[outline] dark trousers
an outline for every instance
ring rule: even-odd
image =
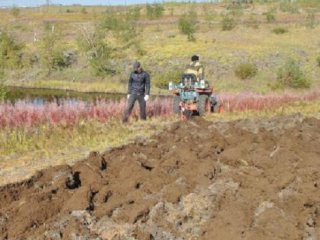
[[[128,105],[123,118],[123,122],[127,122],[130,115],[133,109],[135,102],[138,101],[139,103],[140,113],[140,117],[142,120],[146,120],[146,102],[144,99],[144,95],[142,95],[130,94],[130,96],[128,100]]]

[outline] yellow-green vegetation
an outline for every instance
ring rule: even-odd
[[[164,73],[182,70],[193,54],[199,54],[205,67],[206,77],[218,91],[253,91],[263,93],[274,91],[272,87],[277,80],[276,70],[290,58],[300,62],[302,70],[310,81],[312,90],[320,87],[319,72],[316,59],[319,55],[319,16],[320,2],[299,0],[292,3],[283,3],[283,1],[273,1],[267,4],[257,0],[252,4],[233,5],[228,3],[169,3],[154,5],[143,5],[116,7],[55,6],[23,9],[0,9],[0,30],[14,40],[10,45],[17,51],[9,51],[11,56],[5,56],[9,65],[21,64],[17,67],[6,67],[5,71],[8,84],[14,85],[58,87],[81,90],[117,91],[122,93],[133,62],[139,59],[156,83],[159,78],[162,86]],[[235,67],[241,62],[251,62],[257,66],[258,74],[250,79],[250,87],[247,81],[241,81],[234,74]],[[283,33],[283,29],[288,31],[284,34],[275,34],[271,31]]]
[[[281,106],[281,107],[273,109],[266,109],[258,111],[252,110],[241,112],[225,113],[221,114],[217,113],[209,114],[205,116],[206,119],[212,121],[231,121],[240,119],[261,118],[268,118],[276,116],[285,116],[293,114],[301,114],[306,117],[315,117],[320,119],[320,102],[318,99],[317,101],[307,102],[297,102]]]
[[[249,63],[242,63],[237,66],[236,65],[235,71],[235,75],[239,78],[244,80],[245,79],[251,78],[254,77],[257,73],[257,69],[256,65]]]
[[[10,176],[10,181],[15,181],[22,176],[14,176],[9,174],[12,169],[21,169],[27,174],[23,177],[31,176],[36,171],[53,165],[66,164],[70,164],[86,157],[92,151],[98,151],[103,152],[110,148],[130,143],[138,138],[147,138],[162,129],[171,119],[153,119],[146,122],[137,121],[130,124],[125,125],[120,122],[115,120],[104,124],[96,121],[84,121],[80,123],[72,128],[60,126],[54,127],[47,125],[43,125],[36,128],[26,129],[0,129],[0,153],[1,157],[0,164],[0,185],[8,181],[7,174]]]
[[[21,177],[28,177],[38,170],[50,166],[62,164],[71,164],[86,157],[92,151],[97,151],[104,152],[110,148],[127,144],[138,138],[145,140],[152,135],[160,131],[169,124],[175,121],[179,121],[178,115],[171,118],[157,118],[146,121],[134,121],[130,124],[124,125],[118,120],[111,121],[107,123],[102,123],[95,121],[84,121],[73,127],[73,128],[61,126],[54,127],[47,125],[43,125],[37,128],[12,130],[8,129],[0,129],[0,153],[1,157],[0,166],[0,184],[21,180]],[[260,111],[253,111],[226,113],[222,114],[214,113],[206,115],[205,119],[212,121],[229,121],[250,118],[264,118],[279,115],[287,115],[299,113],[308,117],[315,117],[320,118],[320,101],[314,101],[312,102],[298,102],[290,104],[274,109],[268,109]]]

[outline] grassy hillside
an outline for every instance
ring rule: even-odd
[[[151,73],[153,81],[153,93],[166,92],[162,88],[167,81],[177,79],[193,54],[199,54],[205,67],[206,77],[218,91],[248,91],[262,93],[281,91],[286,88],[319,89],[320,85],[319,75],[320,71],[320,26],[320,3],[316,1],[305,1],[301,0],[294,3],[284,3],[276,0],[271,3],[235,4],[225,3],[220,4],[206,3],[168,3],[160,5],[144,5],[116,7],[50,6],[51,7],[1,9],[0,27],[2,34],[0,40],[0,64],[6,84],[12,85],[77,89],[83,91],[126,91],[127,78],[134,60],[141,61],[145,69]],[[288,74],[279,79],[279,68],[283,67],[290,60],[295,62],[289,66],[289,77],[293,69],[299,68],[297,80],[308,83],[293,86],[287,83]],[[181,31],[181,20],[184,16],[195,30],[192,41]],[[240,79],[239,75],[244,76],[253,69],[250,66],[257,70],[249,78]],[[11,41],[2,40],[5,32]],[[16,44],[8,49],[7,45],[10,41]],[[244,68],[239,64],[248,64],[250,69]]]

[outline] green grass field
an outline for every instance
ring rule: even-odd
[[[23,56],[35,55],[40,56],[39,62],[19,70],[6,69],[6,84],[24,86],[67,88],[82,91],[111,91],[124,92],[126,88],[126,81],[131,69],[132,62],[138,60],[142,62],[145,69],[151,73],[153,84],[153,94],[167,92],[156,87],[166,73],[175,71],[182,73],[185,65],[189,63],[190,55],[199,54],[205,67],[206,77],[215,87],[219,91],[250,91],[262,93],[273,91],[272,85],[276,80],[276,70],[289,59],[294,59],[298,61],[305,75],[312,83],[312,89],[318,89],[320,85],[319,77],[320,69],[318,62],[320,42],[319,38],[320,32],[319,21],[320,4],[316,1],[299,1],[293,4],[282,4],[276,1],[268,4],[261,4],[245,5],[234,7],[226,3],[221,4],[199,3],[169,3],[163,5],[164,11],[162,16],[157,19],[151,19],[147,17],[145,5],[126,7],[101,7],[59,6],[19,9],[19,15],[14,15],[12,9],[1,9],[0,28],[10,33],[16,41],[24,44]],[[89,65],[86,54],[78,43],[80,38],[86,38],[83,32],[91,33],[95,25],[111,13],[124,16],[133,9],[139,7],[139,16],[135,23],[137,35],[134,42],[126,41],[121,41],[116,37],[114,32],[107,33],[103,42],[115,50],[108,58],[110,68],[116,72],[112,75],[96,76]],[[59,70],[53,70],[49,75],[45,73],[41,60],[41,42],[44,36],[44,26],[49,23],[55,28],[51,29],[60,35],[55,44],[55,48],[59,50],[76,52],[77,59],[70,67]],[[195,36],[196,41],[188,41],[187,37],[179,31],[178,24],[180,16],[192,10],[197,13],[197,22]],[[248,80],[240,80],[234,75],[234,70],[238,63],[248,62],[255,64],[258,69],[257,75]],[[222,20],[227,14],[237,24],[229,31],[222,31]],[[266,15],[269,11],[273,13],[274,21],[268,22]],[[277,34],[272,31],[276,28],[282,28],[287,31],[282,34]],[[165,78],[171,78],[170,74]],[[179,75],[175,74],[172,78]]]

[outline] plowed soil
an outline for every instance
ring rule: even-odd
[[[147,140],[140,140],[132,144],[113,149],[102,154],[92,152],[88,158],[71,166],[66,165],[54,167],[39,172],[29,180],[0,187],[0,239],[20,240],[25,239],[35,240],[40,239],[56,240],[65,239],[123,239],[156,240],[181,239],[255,239],[320,239],[320,120],[295,115],[270,119],[246,120],[213,123],[197,118],[189,122],[175,123],[169,126],[159,134]]]

